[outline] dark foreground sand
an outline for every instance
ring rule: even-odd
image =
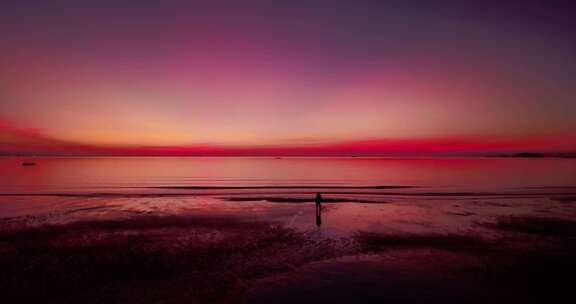
[[[448,303],[537,302],[571,295],[576,268],[576,222],[567,217],[554,217],[540,209],[511,213],[508,204],[491,201],[468,203],[453,199],[436,208],[414,207],[415,202],[382,204],[356,202],[348,205],[336,201],[325,208],[322,228],[316,227],[310,214],[314,213],[312,204],[258,203],[240,206],[247,212],[216,212],[243,203],[240,199],[212,210],[213,204],[186,211],[159,212],[153,210],[130,212],[130,204],[142,208],[147,202],[107,202],[116,208],[112,216],[101,209],[102,203],[69,210],[70,214],[85,214],[74,218],[46,215],[6,217],[0,223],[0,295],[4,303],[323,303],[377,302],[400,303],[443,302]],[[379,229],[369,225],[367,216],[348,222],[344,221],[362,214],[375,214],[373,218],[406,216],[402,220],[406,228]],[[559,210],[573,212],[571,201],[551,202]],[[344,227],[345,233],[328,233],[335,222]],[[441,228],[446,221],[452,223],[458,229]],[[150,204],[161,209],[165,200]],[[410,210],[420,210],[419,220]],[[443,218],[436,217],[437,210],[442,210]],[[420,228],[409,230],[417,222]]]

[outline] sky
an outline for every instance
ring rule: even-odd
[[[525,151],[576,152],[576,5],[569,1],[321,1],[317,0],[265,1],[135,1],[111,0],[5,1],[0,2],[0,154],[75,155],[79,154],[168,155],[376,155],[505,153]]]

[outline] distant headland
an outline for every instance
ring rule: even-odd
[[[533,152],[519,152],[521,153],[495,155],[491,155],[488,157],[499,157],[520,158],[576,158],[576,153],[556,153],[548,154]]]

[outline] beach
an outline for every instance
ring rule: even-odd
[[[569,294],[576,253],[576,187],[573,183],[575,160],[425,159],[300,158],[275,160],[267,158],[242,159],[98,158],[37,159],[37,168],[21,168],[16,158],[4,158],[1,165],[17,173],[10,177],[4,172],[0,201],[0,291],[7,302],[92,303],[237,303],[339,302],[356,300],[401,303],[435,301],[476,303],[506,299],[515,302],[549,300]],[[320,222],[315,211],[314,196],[319,191],[323,197]],[[297,170],[302,167],[313,168],[307,175]]]

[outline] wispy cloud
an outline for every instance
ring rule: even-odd
[[[199,156],[324,156],[357,155],[373,156],[380,155],[398,155],[402,156],[425,155],[476,155],[530,151],[549,153],[568,152],[576,151],[576,134],[568,134],[549,136],[485,137],[471,136],[399,139],[376,138],[367,140],[328,141],[316,141],[312,140],[288,142],[277,144],[226,145],[220,144],[172,145],[174,146],[158,145],[125,146],[119,145],[90,145],[61,140],[53,137],[45,133],[40,129],[22,127],[4,120],[0,122],[0,154],[7,155],[124,155],[128,156],[151,155],[159,155],[172,156],[180,155]]]

